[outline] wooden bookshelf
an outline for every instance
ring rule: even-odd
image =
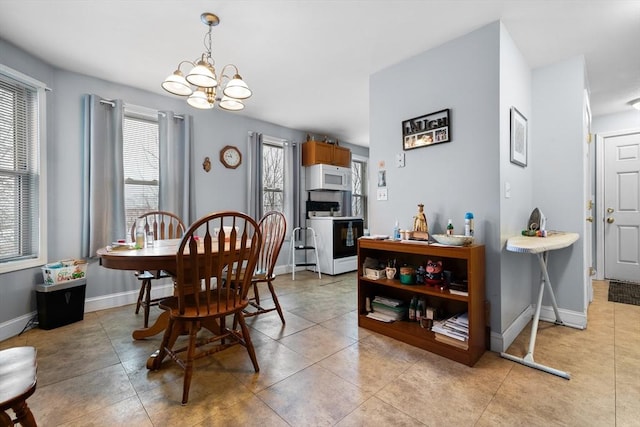
[[[474,365],[486,350],[486,309],[485,286],[485,249],[483,245],[473,245],[466,247],[457,247],[428,244],[425,242],[378,240],[360,238],[358,242],[358,322],[360,326],[470,366]],[[403,300],[408,305],[413,296],[424,298],[429,306],[437,308],[445,317],[467,311],[469,319],[469,328],[468,349],[463,349],[443,342],[437,341],[433,332],[420,326],[418,322],[405,320],[386,323],[366,317],[366,298],[372,301],[375,296],[383,296]],[[364,276],[363,264],[367,257],[383,262],[395,258],[399,265],[424,265],[428,259],[435,261],[442,260],[444,269],[451,271],[454,278],[465,278],[468,282],[468,295],[451,294],[447,289],[425,285],[411,285],[403,284],[398,280],[383,279],[373,280]]]

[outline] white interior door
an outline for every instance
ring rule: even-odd
[[[640,130],[625,132],[621,132],[604,137],[604,210],[603,214],[604,240],[604,278],[631,281],[638,281],[640,277]]]

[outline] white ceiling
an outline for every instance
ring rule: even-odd
[[[377,0],[362,1],[350,0],[261,0],[202,1],[194,0],[0,0],[0,37],[60,68],[163,94],[160,84],[177,66],[180,60],[194,60],[204,52],[203,39],[208,28],[199,21],[201,12],[212,12],[220,16],[221,24],[213,29],[213,54],[218,69],[229,62],[236,64],[254,93],[242,114],[284,126],[367,146],[369,141],[368,78],[372,73],[500,19],[504,24],[532,69],[583,54],[586,60],[593,116],[629,110],[629,100],[640,97],[640,1],[605,0],[507,1],[470,0]]]

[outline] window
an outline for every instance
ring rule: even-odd
[[[125,191],[125,209],[127,230],[130,230],[137,217],[146,212],[158,209],[159,179],[159,128],[156,116],[146,116],[126,110],[123,123],[123,152]]]
[[[284,176],[285,172],[284,161],[284,141],[268,137],[263,135],[262,179],[263,193],[263,199],[262,210],[263,214],[269,211],[274,210],[284,212]]]
[[[0,273],[46,264],[46,181],[39,162],[46,157],[44,124],[44,85],[16,71],[0,66]]]
[[[364,218],[364,225],[367,229],[367,215],[366,176],[367,172],[366,167],[366,160],[357,159],[353,159],[351,164],[352,166],[352,215],[356,216],[360,216]]]

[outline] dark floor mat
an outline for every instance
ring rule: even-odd
[[[634,305],[640,305],[640,283],[615,281],[611,280],[609,284],[608,301],[623,303]]]

